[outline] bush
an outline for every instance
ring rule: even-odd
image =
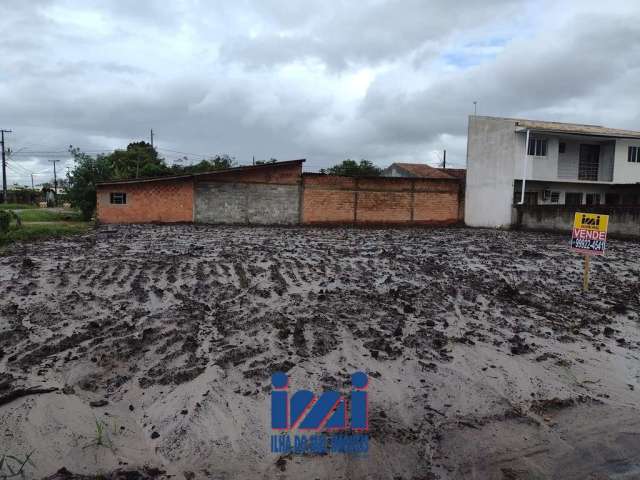
[[[8,231],[9,229],[10,224],[12,216],[11,213],[5,210],[0,210],[0,233],[4,233]]]

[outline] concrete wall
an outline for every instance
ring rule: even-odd
[[[516,160],[524,156],[524,143],[523,134],[515,134],[515,122],[510,120],[486,117],[470,116],[468,134],[466,191],[465,204],[465,221],[467,225],[478,227],[497,227],[510,225],[512,216],[511,206],[513,201],[513,184],[515,176],[522,177],[521,171],[516,173]]]
[[[301,162],[263,165],[259,168],[248,168],[197,176],[195,191],[195,221],[203,223],[259,224],[295,224],[299,223],[300,181],[302,169]]]
[[[149,182],[128,183],[107,185],[99,185],[97,189],[97,220],[102,223],[110,223],[191,222],[193,218],[193,181],[188,178],[179,180],[165,180]],[[127,194],[127,203],[123,205],[110,205],[110,192],[121,192]]]
[[[299,220],[299,185],[283,185],[231,182],[198,182],[196,186],[195,205],[195,221],[200,223],[263,224],[297,224]]]
[[[375,178],[358,178],[305,174],[303,178],[302,220],[304,224],[449,224],[461,221],[460,203],[462,199],[462,182],[456,179],[432,179],[383,177]]]
[[[640,237],[640,207],[609,207],[603,206],[597,207],[543,206],[519,206],[517,209],[518,227],[528,229],[541,230],[564,231],[568,232],[572,229],[575,212],[588,212],[608,214],[610,216],[608,230],[609,234]]]

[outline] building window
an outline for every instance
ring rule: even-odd
[[[535,156],[547,156],[547,140],[538,138],[530,138],[528,148],[528,155]]]
[[[562,142],[560,142],[559,145],[559,152],[560,154],[564,154],[566,151],[566,143]]]
[[[127,202],[127,198],[126,193],[120,192],[111,192],[110,195],[110,203],[113,204],[126,204]]]
[[[560,192],[554,191],[552,191],[550,195],[550,202],[553,203],[559,203],[559,200]]]
[[[565,194],[565,204],[568,205],[581,205],[582,203],[582,198],[583,194],[580,192],[568,192],[566,193]]]
[[[640,147],[636,146],[629,146],[628,149],[628,162],[639,163],[640,163]]]

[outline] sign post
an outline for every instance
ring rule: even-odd
[[[609,216],[601,214],[585,213],[576,212],[572,232],[571,249],[580,253],[584,256],[583,290],[587,292],[589,284],[589,279],[590,257],[594,255],[604,255],[606,247],[607,235]]]

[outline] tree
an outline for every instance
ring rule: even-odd
[[[217,155],[209,159],[204,159],[197,163],[192,165],[187,165],[183,166],[175,165],[171,167],[172,172],[178,174],[200,173],[204,172],[227,169],[236,166],[235,158],[229,156],[229,155],[224,154],[222,155]]]
[[[327,174],[345,176],[379,176],[382,170],[370,161],[362,159],[358,162],[350,159],[346,159],[341,163],[327,169],[321,169],[320,173]]]
[[[74,207],[79,208],[84,220],[90,220],[96,208],[96,183],[110,180],[114,178],[113,171],[113,165],[108,156],[100,155],[94,158],[71,146],[68,151],[73,155],[75,164],[73,169],[67,175],[69,185],[68,190],[69,199]]]
[[[125,150],[116,150],[105,157],[111,164],[114,179],[123,179],[161,176],[170,174],[171,170],[159,156],[155,148],[145,141],[130,143]]]

